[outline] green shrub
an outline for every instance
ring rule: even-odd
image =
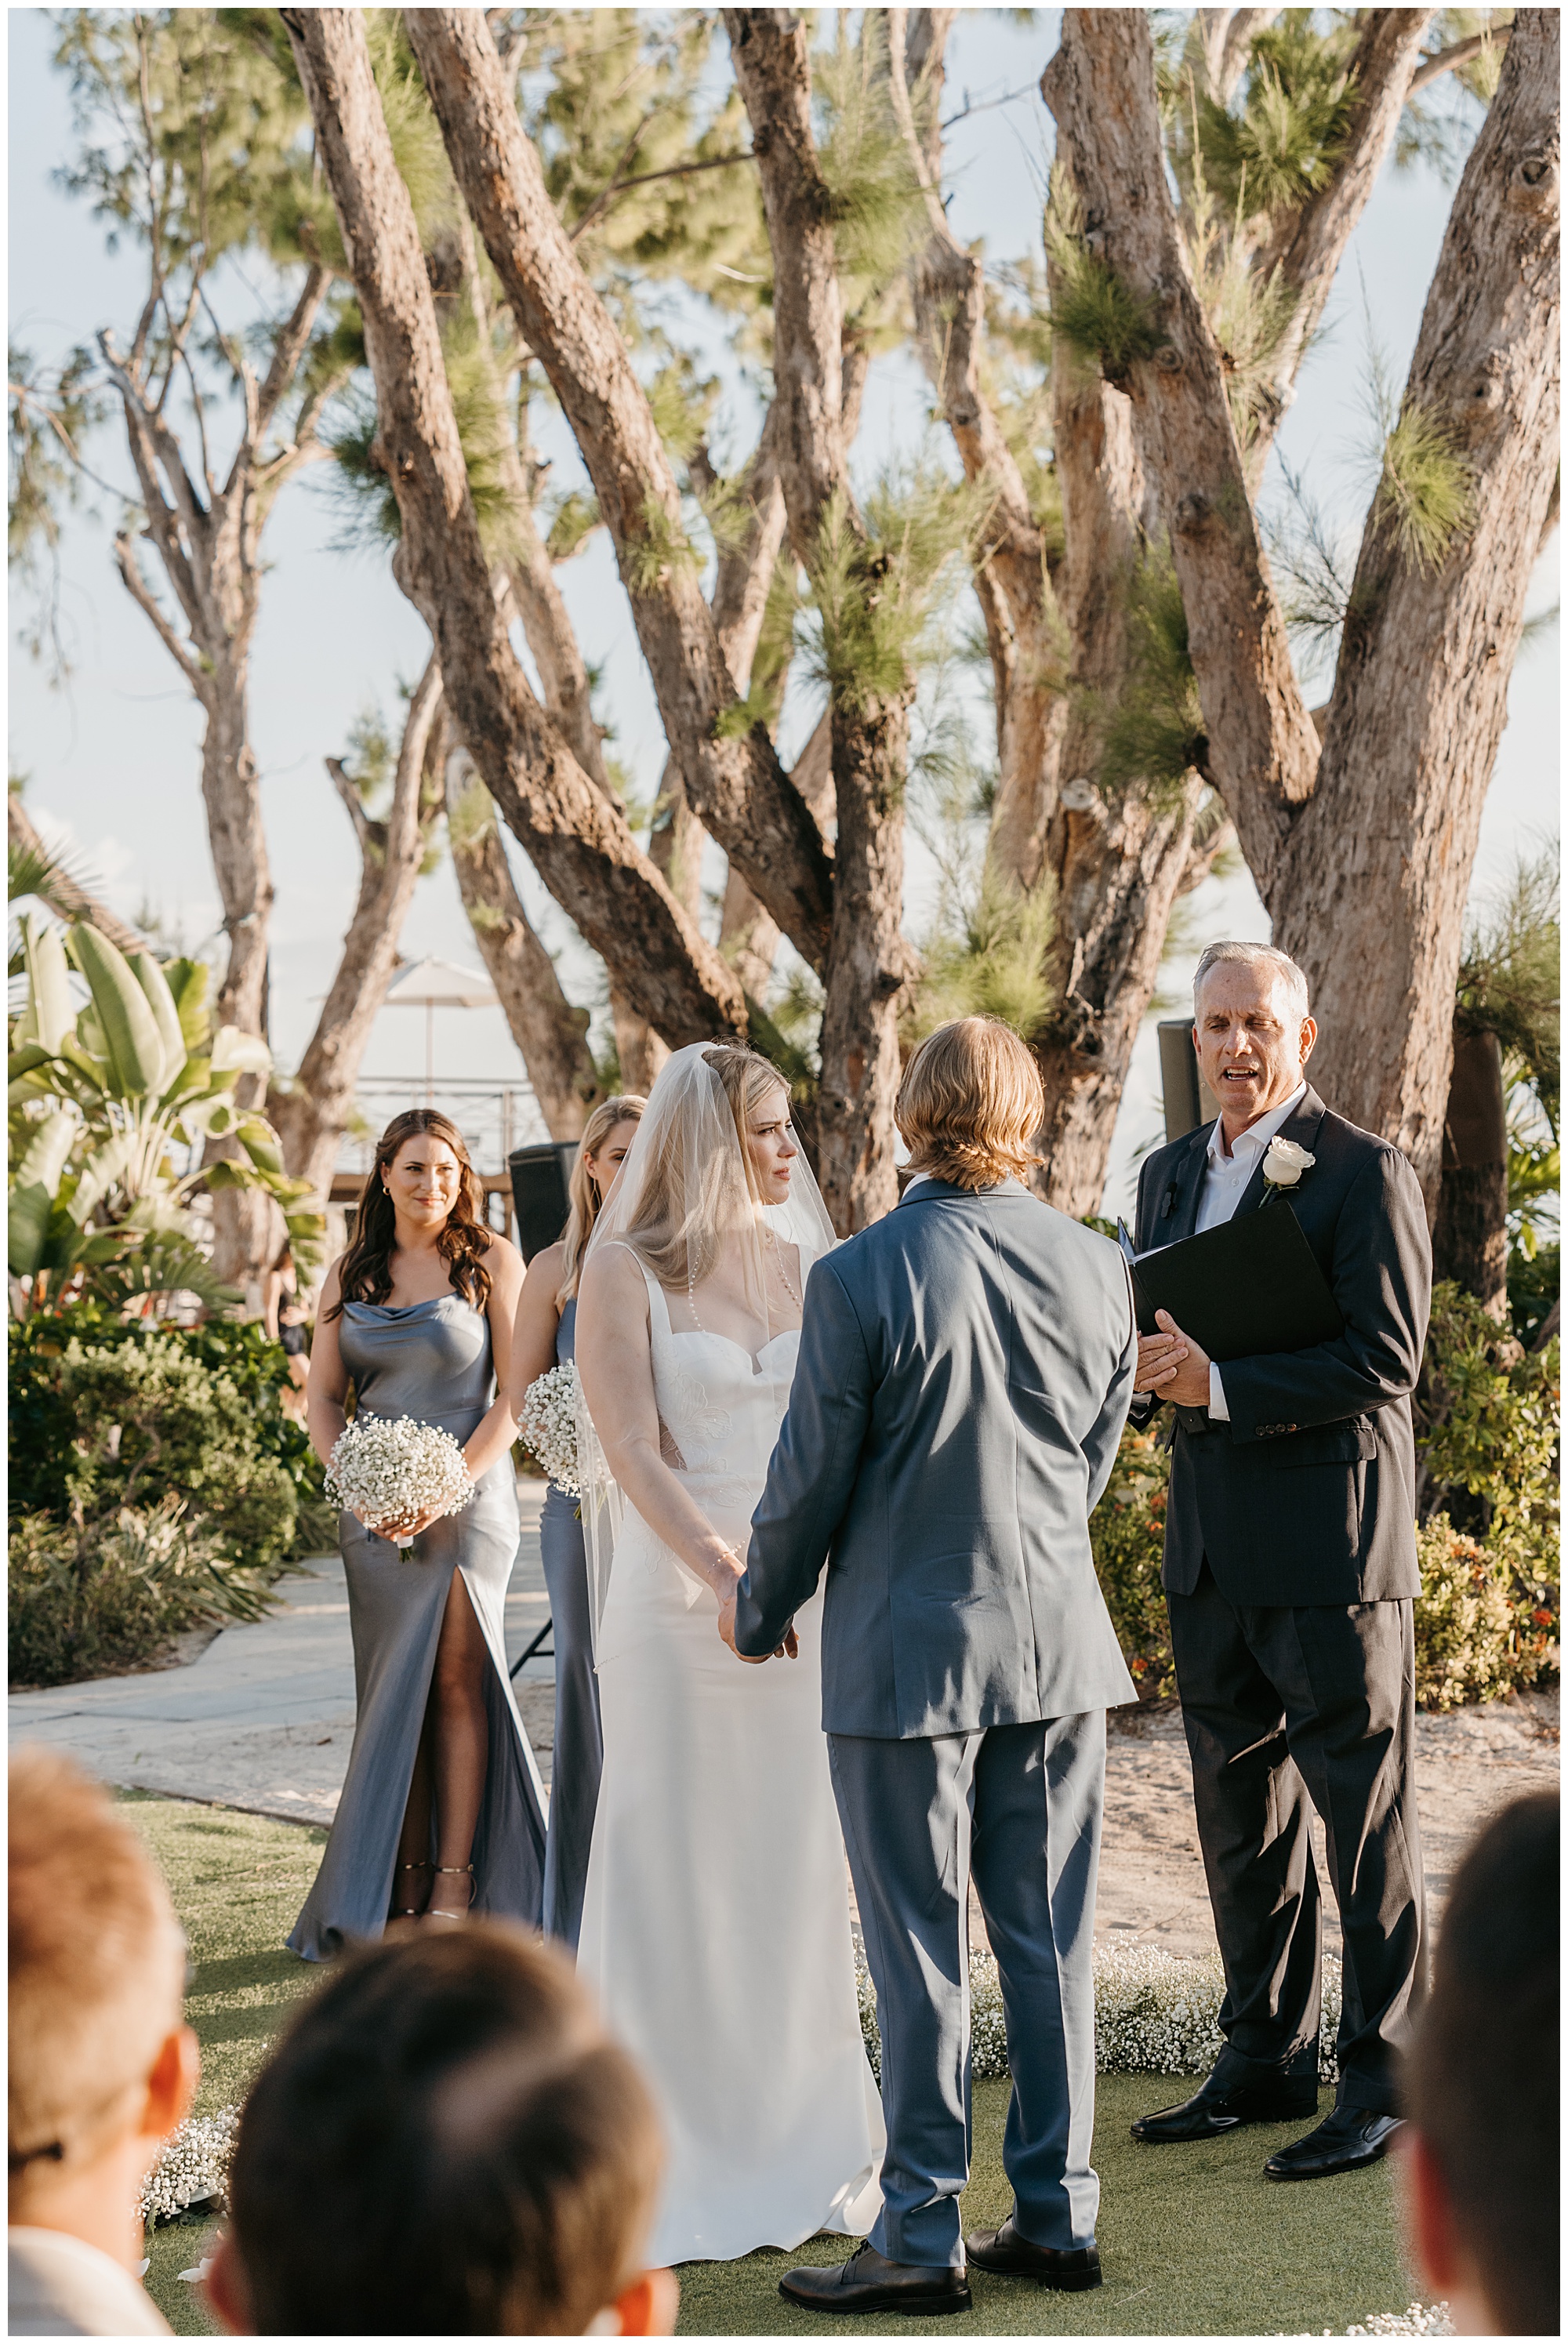
[[[126,1507],[87,1524],[62,1524],[38,1512],[22,1515],[10,1522],[8,1609],[10,1678],[13,1684],[44,1687],[147,1666],[165,1656],[175,1636],[207,1622],[257,1619],[267,1608],[271,1572],[231,1561],[219,1536],[201,1520],[191,1521],[183,1501],[169,1495],[150,1508]]]
[[[1560,1619],[1559,1498],[1557,1470],[1559,1343],[1529,1353],[1461,1289],[1447,1282],[1435,1291],[1426,1356],[1415,1405],[1421,1591],[1414,1612],[1418,1701],[1428,1709],[1442,1709],[1531,1686],[1556,1670]],[[1118,1638],[1143,1698],[1176,1691],[1167,1611],[1158,1578],[1170,1462],[1156,1433],[1129,1427],[1090,1531],[1098,1573]]]
[[[1168,1612],[1160,1575],[1168,1475],[1168,1454],[1157,1445],[1157,1432],[1128,1426],[1108,1487],[1090,1522],[1090,1537],[1098,1575],[1118,1636],[1142,1698],[1152,1699],[1175,1689]]]
[[[154,1428],[162,1453],[148,1459],[144,1434],[131,1438],[140,1463],[133,1494],[137,1504],[149,1504],[169,1489],[224,1520],[234,1541],[257,1540],[272,1558],[316,1551],[334,1535],[335,1521],[323,1507],[321,1468],[303,1430],[281,1408],[286,1357],[258,1322],[212,1320],[190,1329],[157,1321],[130,1321],[95,1300],[86,1298],[56,1314],[38,1312],[9,1331],[10,1510],[68,1519],[83,1472],[107,1501],[124,1502],[133,1456],[85,1458],[79,1449],[86,1407],[96,1407],[126,1374],[145,1391],[161,1377],[173,1379],[181,1394],[179,1423]],[[133,1351],[151,1345],[162,1366],[139,1375],[130,1363]],[[225,1470],[224,1450],[233,1458],[233,1471]],[[119,1365],[108,1368],[103,1356],[113,1353]],[[187,1478],[194,1465],[200,1484]],[[243,1560],[260,1560],[254,1547]]]

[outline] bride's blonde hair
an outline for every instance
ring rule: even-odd
[[[734,1158],[726,1148],[694,1165],[687,1164],[683,1127],[678,1117],[666,1122],[644,1170],[635,1214],[621,1235],[661,1285],[673,1288],[701,1282],[712,1268],[725,1234],[752,1220],[764,1198],[749,1137],[750,1116],[772,1091],[789,1088],[785,1076],[763,1055],[741,1044],[717,1044],[702,1054],[716,1076],[733,1121],[745,1184],[744,1195],[734,1178]]]

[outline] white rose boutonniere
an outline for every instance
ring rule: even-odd
[[[1263,1172],[1266,1185],[1265,1204],[1276,1192],[1295,1188],[1306,1172],[1315,1165],[1315,1156],[1297,1144],[1277,1135],[1270,1141],[1264,1157]]]

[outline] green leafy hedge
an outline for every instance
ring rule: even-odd
[[[1435,1288],[1426,1357],[1415,1403],[1421,1593],[1415,1606],[1417,1692],[1421,1705],[1437,1710],[1530,1686],[1556,1670],[1561,1601],[1557,1448],[1560,1346],[1555,1339],[1539,1352],[1529,1352],[1460,1288],[1446,1282]],[[1176,1692],[1167,1612],[1159,1575],[1169,1465],[1157,1432],[1128,1428],[1106,1497],[1091,1521],[1091,1536],[1101,1587],[1141,1695],[1150,1698]]]
[[[204,1619],[258,1617],[268,1585],[298,1553],[316,1550],[331,1533],[322,1499],[320,1468],[301,1428],[282,1411],[285,1356],[255,1322],[209,1321],[195,1328],[127,1319],[90,1298],[56,1314],[36,1313],[10,1329],[11,1672],[14,1682],[56,1683],[156,1659],[175,1634]]]

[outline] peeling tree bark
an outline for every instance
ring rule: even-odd
[[[830,708],[832,766],[836,812],[832,935],[826,963],[818,1103],[818,1174],[827,1208],[844,1235],[867,1226],[896,1202],[891,1111],[899,1075],[897,1004],[916,962],[902,932],[904,792],[913,677],[903,692],[854,702],[837,697]],[[725,9],[734,73],[752,126],[774,266],[774,377],[779,409],[778,462],[791,541],[796,559],[809,571],[817,561],[822,520],[835,495],[843,500],[847,526],[865,542],[845,461],[844,321],[828,195],[812,133],[809,48],[804,22],[779,10]]]
[[[551,1139],[578,1139],[589,1116],[604,1094],[587,1042],[590,1011],[573,1005],[563,994],[553,961],[531,924],[516,890],[488,792],[477,809],[469,793],[485,787],[470,758],[461,750],[446,761],[445,796],[453,866],[472,933],[500,1000]]]
[[[403,525],[393,572],[430,624],[456,722],[491,793],[544,881],[607,964],[612,979],[635,988],[651,1018],[673,1044],[744,1026],[744,1003],[733,975],[698,932],[635,843],[624,820],[587,775],[533,696],[507,637],[474,519],[427,277],[409,195],[397,170],[357,10],[285,10],[283,15],[316,123],[319,157],[334,197],[364,321],[367,347],[377,385],[379,439]]]
[[[613,542],[668,739],[692,806],[807,959],[822,966],[831,916],[831,878],[819,835],[760,726],[740,740],[724,737],[720,722],[736,698],[713,621],[684,541],[678,488],[648,402],[618,333],[585,274],[548,196],[538,156],[522,128],[502,65],[482,14],[442,7],[406,10],[408,34],[442,129],[452,168],[522,330],[543,365],[577,439]]]
[[[275,1085],[268,1096],[268,1114],[279,1134],[288,1173],[308,1179],[324,1209],[339,1146],[352,1109],[359,1064],[396,964],[400,933],[442,798],[440,776],[442,699],[440,673],[433,656],[428,662],[410,704],[398,758],[391,804],[384,820],[371,819],[339,759],[329,758],[328,772],[354,827],[361,864],[359,894],[335,975],[295,1077],[288,1086]]]

